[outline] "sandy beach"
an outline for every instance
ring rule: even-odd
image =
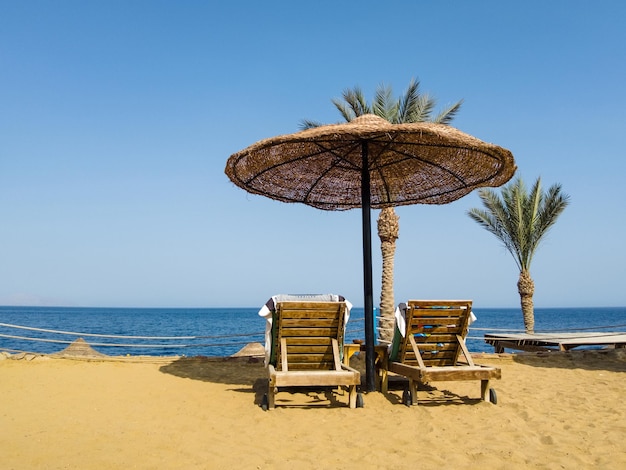
[[[493,382],[498,394],[498,405],[478,401],[479,383],[436,383],[436,389],[420,391],[421,404],[409,408],[400,403],[402,383],[385,395],[375,392],[364,395],[365,408],[348,409],[346,396],[329,401],[325,392],[279,393],[278,404],[290,404],[264,413],[258,405],[266,388],[266,374],[261,360],[244,357],[218,360],[203,358],[53,358],[48,356],[0,355],[0,447],[3,469],[207,469],[438,468],[626,468],[626,350],[508,355],[476,355],[477,362],[502,368],[502,380]]]

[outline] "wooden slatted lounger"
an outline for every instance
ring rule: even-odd
[[[269,390],[263,404],[264,409],[273,409],[276,404],[276,394],[280,387],[322,387],[329,386],[347,387],[349,391],[349,405],[352,409],[361,404],[361,397],[357,397],[357,387],[360,383],[360,372],[343,364],[341,360],[341,350],[343,346],[344,322],[347,307],[346,302],[294,301],[283,301],[276,304],[273,316],[273,350],[272,359],[268,365],[269,379]]]
[[[413,300],[408,302],[405,315],[406,321],[406,333],[404,337],[399,334],[395,335],[388,364],[389,371],[409,378],[409,390],[404,392],[403,401],[406,405],[417,404],[417,390],[419,382],[424,384],[435,381],[456,381],[481,380],[481,399],[497,403],[496,391],[489,387],[491,379],[501,379],[501,370],[498,368],[476,365],[467,349],[465,341],[468,331],[472,305],[472,301],[423,301]],[[386,393],[388,384],[385,376],[382,389]]]

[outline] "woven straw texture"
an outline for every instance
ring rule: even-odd
[[[82,338],[78,338],[78,339],[74,341],[67,347],[63,350],[56,353],[50,354],[51,357],[108,357],[108,356],[99,352],[94,349]]]
[[[366,115],[344,124],[328,125],[260,141],[229,157],[225,172],[236,185],[251,193],[262,195],[284,202],[300,202],[323,210],[344,210],[361,207],[361,175],[364,142],[367,149],[370,180],[371,207],[375,209],[419,203],[430,204],[445,204],[460,198],[479,187],[504,185],[513,175],[516,168],[512,153],[498,146],[484,142],[449,126],[431,123],[392,124],[374,115]]]

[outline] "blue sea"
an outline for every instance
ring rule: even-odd
[[[0,307],[0,351],[50,353],[61,351],[78,338],[82,338],[96,350],[107,355],[194,356],[227,356],[235,353],[250,342],[264,342],[265,320],[258,316],[258,308],[88,308],[66,307]],[[535,332],[615,331],[626,332],[626,307],[603,307],[599,308],[535,308]],[[520,309],[491,309],[473,309],[478,319],[473,325],[468,336],[468,346],[471,352],[492,352],[493,348],[484,342],[483,335],[489,332],[523,332],[523,321]],[[353,308],[346,332],[346,342],[364,338],[364,316],[362,308]]]

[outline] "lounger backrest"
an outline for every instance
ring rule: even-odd
[[[463,338],[467,335],[472,302],[468,301],[408,301],[406,315],[406,325],[407,331],[405,336],[402,340],[402,345],[399,354],[399,361],[405,364],[418,365],[409,337],[413,337],[420,351],[422,360],[425,366],[456,366],[461,352],[461,346],[458,340],[457,335]]]
[[[275,319],[277,330],[275,339],[276,349],[276,368],[281,371],[281,339],[284,338],[287,345],[288,370],[332,370],[336,367],[333,354],[332,339],[336,339],[340,348],[343,346],[344,322],[347,307],[345,302],[286,302],[277,302]]]

